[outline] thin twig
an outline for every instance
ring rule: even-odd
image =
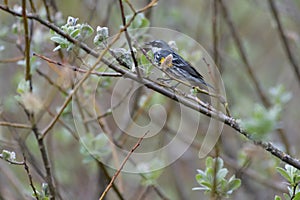
[[[213,8],[212,25],[213,41],[213,55],[214,61],[217,67],[218,65],[219,67],[219,62],[218,45],[219,44],[218,37],[217,29],[218,25],[217,23],[218,21],[218,7],[217,0],[213,0]]]
[[[124,12],[123,0],[119,0],[119,2],[121,13],[122,21],[124,28],[125,26],[124,30],[125,36],[131,53],[131,57],[132,57],[135,69],[139,78],[142,80],[141,75],[140,69],[139,68],[138,63],[135,56],[132,46],[131,41],[131,36],[130,38],[128,31],[127,33],[126,23],[125,10]],[[135,10],[131,5],[131,7],[132,11],[134,12],[134,16],[137,15],[137,14]]]
[[[97,162],[101,169],[104,173],[104,174],[107,179],[107,180],[111,180],[111,178],[107,170],[105,165],[101,162],[99,162],[99,160],[95,158],[94,158],[96,162]],[[117,186],[116,186],[113,182],[112,187],[116,193],[120,200],[124,200],[125,199],[120,191]]]
[[[103,170],[105,176],[107,180],[110,180],[111,178],[103,163],[99,161],[99,159],[89,151],[86,149],[86,153],[87,151],[89,154],[100,167],[102,171]],[[73,136],[75,140],[79,142],[79,138],[69,125],[64,122],[64,121],[59,119],[58,122],[59,123]],[[124,198],[119,190],[115,184],[113,184],[113,188],[119,198],[119,199],[124,200]],[[50,116],[53,117],[55,116],[51,111],[47,110]],[[85,145],[81,146],[84,148],[86,148],[85,146]]]
[[[12,136],[17,142],[20,148],[21,152],[24,152],[28,157],[28,159],[33,167],[34,167],[35,172],[45,181],[44,176],[40,166],[38,162],[35,158],[31,153],[25,142],[18,132],[15,129],[15,128],[8,126],[8,130],[9,130]],[[7,117],[6,117],[3,113],[1,117],[6,121],[8,121]]]
[[[229,15],[228,10],[223,0],[219,0],[219,1],[222,11],[224,18],[228,26],[233,37],[235,43],[238,49],[239,55],[240,53],[241,58],[245,65],[248,73],[257,91],[260,98],[266,107],[268,107],[271,105],[269,101],[257,79],[253,71],[249,61],[246,55],[246,53],[244,47],[242,43],[239,35],[238,32],[237,32],[232,20]]]
[[[118,40],[122,32],[121,29],[120,31],[114,38],[110,44],[103,50],[94,64],[84,75],[82,79],[76,84],[74,88],[69,94],[65,100],[63,104],[57,114],[43,131],[41,137],[43,138],[55,124],[64,110],[67,106],[71,100],[73,96],[77,91],[83,83],[89,76],[91,73],[101,61],[103,57],[111,46]]]
[[[52,22],[51,16],[48,3],[48,0],[43,0],[44,5],[46,12],[46,14],[48,21]]]
[[[50,197],[51,200],[54,200],[56,195],[56,191],[55,184],[53,180],[53,176],[50,161],[49,156],[44,142],[44,138],[40,137],[40,133],[35,124],[34,119],[30,120],[32,121],[33,125],[32,129],[38,142],[39,147],[42,157],[42,158],[46,173],[46,177],[45,178],[48,185],[49,185]]]
[[[74,66],[68,65],[66,65],[62,63],[51,59],[45,56],[35,53],[33,53],[33,56],[36,56],[50,63],[63,67],[68,68],[76,72],[85,73],[87,73],[88,70],[85,70]],[[90,74],[97,75],[97,76],[110,77],[119,77],[123,76],[123,75],[119,73],[109,72],[103,72],[91,71]]]
[[[25,56],[26,60],[25,75],[25,79],[26,81],[30,81],[30,92],[32,89],[31,77],[30,68],[30,42],[29,38],[28,23],[26,12],[26,0],[22,0],[22,14],[24,27],[25,43]]]
[[[28,177],[30,184],[31,187],[34,193],[36,199],[39,200],[36,189],[33,183],[32,177],[29,171],[29,168],[26,162],[26,159],[24,151],[23,154],[24,161],[21,162],[13,160],[8,159],[4,159],[2,154],[0,154],[0,159],[2,159],[9,163],[13,165],[23,165]]]
[[[43,19],[37,15],[36,14],[28,13],[27,16],[28,19],[33,19],[37,21],[43,25],[53,30],[53,31],[67,39],[68,41],[76,45],[80,45],[78,46],[87,53],[90,54],[95,57],[99,57],[99,53],[94,50],[86,45],[86,44],[77,40],[73,38],[58,27],[54,24],[50,22]],[[0,9],[5,11],[15,16],[22,17],[22,14],[11,9],[4,5],[1,5],[0,3]],[[135,12],[138,14],[144,12],[154,6],[155,6],[158,0],[152,0],[149,4]],[[132,22],[135,18],[135,16],[133,16],[128,22],[125,27],[124,26],[120,31],[121,32],[125,31],[124,30],[124,28],[127,28]],[[102,61],[106,64],[110,62],[103,58]]]
[[[268,178],[264,176],[265,174],[256,173],[258,172],[249,168],[241,168],[240,164],[238,164],[238,162],[231,158],[225,155],[222,155],[222,157],[224,161],[224,163],[234,169],[236,172],[242,174],[240,175],[245,175],[249,178],[264,186],[268,187],[272,189],[283,193],[287,193],[288,192],[286,187],[283,182],[281,184],[277,182],[274,180],[270,180],[269,176]]]
[[[49,157],[44,140],[44,139],[40,137],[41,134],[38,129],[37,126],[34,114],[29,111],[21,104],[18,104],[23,107],[24,111],[26,114],[32,126],[32,130],[34,134],[38,144],[41,155],[43,162],[44,167],[46,172],[45,180],[49,187],[49,192],[50,200],[55,200],[56,196],[56,189],[54,181],[53,182],[54,179],[51,167],[51,165]]]
[[[54,0],[50,1],[52,0],[43,0],[44,5],[46,12],[47,20],[52,23],[54,21],[51,18],[51,14],[49,9],[51,5],[52,6],[54,10],[54,14],[55,13],[57,12],[57,8]],[[60,50],[59,48],[58,53],[58,54],[62,61],[64,58],[64,56],[61,48]],[[58,43],[54,42],[55,46],[59,45]],[[53,17],[54,19],[56,18],[54,17]]]
[[[228,10],[226,6],[223,2],[222,0],[219,0],[220,5],[223,12],[223,16],[224,16],[226,23],[227,23],[232,35],[238,49],[241,57],[246,67],[247,71],[255,86],[257,92],[263,104],[266,108],[268,108],[272,105],[269,99],[261,87],[251,67],[247,57],[238,32],[237,32],[232,20],[229,15]],[[278,131],[277,131],[285,147],[287,153],[289,154],[290,152],[289,144],[288,140],[286,136],[287,135],[281,127]]]
[[[218,9],[218,5],[217,0],[213,0],[213,8],[212,25],[213,39],[214,61],[216,66],[219,66],[220,62],[219,64],[218,44],[218,35],[217,31],[218,23],[217,25]],[[213,182],[211,194],[211,199],[217,199],[219,198],[217,190],[218,190],[218,179],[217,175],[218,171],[217,171],[220,166],[219,165],[218,159],[220,155],[221,138],[220,136],[217,140],[215,147],[214,145],[215,154],[215,158],[213,174]],[[226,110],[227,115],[229,115],[229,112],[227,108],[227,102],[226,102],[223,104]],[[210,70],[210,67],[209,62],[208,64],[204,58],[204,61]],[[218,84],[214,84],[218,87],[220,85]],[[219,88],[217,88],[217,91],[219,91]],[[210,72],[211,76],[213,75]],[[214,79],[213,79],[214,81],[216,80]]]
[[[99,200],[103,200],[105,196],[112,186],[112,184],[116,179],[120,173],[126,163],[131,155],[140,145],[145,136],[147,135],[148,131],[137,141],[137,142],[132,148],[127,155],[121,164],[119,168],[115,174],[113,176],[110,182],[104,191],[99,199]]]
[[[39,198],[35,187],[33,183],[32,177],[30,173],[28,165],[27,165],[25,153],[23,151],[24,164],[24,168],[27,174],[30,184],[31,188],[32,188],[34,195],[37,200],[39,200]]]
[[[134,15],[122,29],[115,36],[111,43],[104,49],[98,57],[94,64],[84,75],[82,79],[78,82],[65,100],[63,104],[57,114],[43,131],[41,137],[43,138],[55,124],[60,116],[71,100],[73,96],[75,93],[83,83],[89,76],[91,73],[101,61],[108,65],[111,65],[111,62],[103,58],[106,53],[111,47],[120,37],[122,33],[126,28],[130,26],[130,25],[133,21],[136,15]],[[76,44],[80,44],[78,45],[85,50],[90,52],[92,55],[92,50],[86,45],[67,35],[67,38],[70,41]],[[136,12],[138,13],[143,12],[147,9],[151,8],[151,7],[155,5],[152,3],[157,1],[153,0],[150,4],[141,9]],[[59,33],[63,33],[63,35],[66,35],[65,32],[64,34],[59,28]],[[96,56],[99,53],[95,53]]]
[[[142,200],[146,199],[146,197],[150,192],[150,188],[151,190],[150,186],[146,186],[146,189],[145,187],[144,192],[143,190],[140,196],[140,197],[137,198],[137,200]],[[136,198],[135,196],[134,198]]]
[[[0,63],[10,63],[17,62],[24,59],[24,56],[16,56],[18,57],[11,58],[0,60]]]
[[[67,95],[68,93],[61,87],[53,81],[51,80],[49,76],[37,68],[36,71],[39,75],[46,79],[50,85],[52,85],[58,89],[62,94]]]
[[[115,145],[119,148],[122,148],[122,146],[119,141],[119,140],[114,139],[109,128],[105,125],[103,121],[101,121],[102,118],[98,120],[99,126],[102,128],[103,132],[107,133],[108,136],[111,142],[112,140],[114,144]],[[169,199],[162,190],[154,190],[159,196],[163,196],[161,198],[166,200]],[[133,160],[129,158],[129,162],[135,166],[137,166],[137,164]],[[139,174],[142,178],[146,180],[147,178],[144,174],[140,173]],[[95,159],[94,157],[95,161],[99,162],[96,157]],[[116,187],[114,183],[113,184],[112,188]],[[130,92],[130,88],[128,88],[128,93]],[[123,154],[124,152],[124,156],[126,156],[125,152],[122,151]],[[123,100],[118,103],[116,104],[118,104],[124,101]],[[155,188],[160,186],[153,186]],[[97,108],[96,106],[96,110],[100,110]],[[92,156],[93,158],[93,154],[89,154]],[[119,166],[120,164],[116,165]],[[110,177],[109,180],[111,180]],[[88,114],[91,115],[93,114]],[[159,194],[157,193],[160,192]],[[121,198],[120,195],[119,197]],[[114,151],[112,152],[114,153]],[[112,155],[114,156],[116,155]],[[126,97],[126,94],[125,95]],[[114,146],[113,147],[114,149]]]
[[[24,162],[14,161],[16,160],[5,159],[1,153],[0,155],[0,159],[2,159],[9,163],[13,165],[24,165]]]
[[[88,6],[90,8],[91,6],[90,12],[89,10],[89,14],[86,21],[89,23],[96,17],[96,18],[99,17],[94,15],[97,14],[97,7],[98,7],[97,5],[99,1],[95,0],[93,0],[92,4],[94,5]],[[103,23],[99,23],[102,25],[103,25]],[[114,1],[110,1],[110,3],[112,2]]]
[[[281,40],[287,57],[294,71],[299,84],[300,84],[300,74],[299,67],[295,58],[293,55],[287,39],[284,32],[284,29],[280,20],[278,11],[277,10],[274,0],[268,0],[271,12],[273,14],[273,18],[275,19],[280,37]]]
[[[33,0],[29,0],[31,8],[34,13],[36,12],[36,8],[35,8]]]
[[[111,16],[109,16],[113,13],[111,12],[113,5],[114,7],[115,3],[114,1],[109,1],[109,4],[108,4],[106,12],[105,17],[101,22],[100,24],[103,24],[103,26],[108,26],[109,22],[109,21],[111,18]],[[97,0],[95,1],[99,2]]]
[[[15,123],[3,121],[0,121],[0,126],[7,126],[17,128],[31,129],[32,127],[30,125]]]
[[[158,195],[162,200],[169,200],[169,199],[164,193],[161,189],[160,187],[157,187],[154,185],[151,186],[153,189]]]
[[[124,29],[124,31],[127,43],[128,44],[131,55],[134,65],[136,72],[142,83],[142,77],[141,71],[134,53],[131,42],[131,38],[128,32],[127,33],[127,29]],[[143,93],[143,87],[139,87],[136,92],[133,99],[133,104],[130,111],[131,115],[133,115],[136,109],[137,111],[138,107],[138,103]],[[121,13],[123,26],[126,25],[126,20],[124,8],[123,4],[123,0],[119,0],[119,2]],[[126,1],[129,6],[134,14],[133,14],[134,16],[137,15],[136,10],[135,10],[130,2]]]

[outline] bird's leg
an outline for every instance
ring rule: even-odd
[[[170,82],[174,79],[166,78],[157,78],[157,80],[164,84],[167,83],[168,88],[172,90],[173,91],[175,91],[176,87],[181,83],[176,83],[175,85],[171,85]]]
[[[173,79],[167,78],[157,78],[157,80],[163,83],[170,83],[172,80]]]

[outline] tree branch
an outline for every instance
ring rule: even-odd
[[[277,26],[279,34],[281,40],[287,57],[294,71],[299,84],[300,84],[300,74],[299,67],[292,53],[287,39],[285,35],[283,26],[282,26],[276,6],[274,0],[270,0],[268,1],[269,3],[270,9],[274,19],[275,19]]]
[[[246,67],[248,73],[254,84],[256,90],[263,104],[267,109],[271,106],[271,102],[267,96],[264,92],[256,77],[248,59],[239,35],[234,25],[232,20],[229,15],[228,10],[226,6],[223,1],[224,0],[218,0],[220,4],[223,14],[225,20],[228,25],[229,28],[233,38],[235,42],[241,57]],[[287,152],[288,153],[290,152],[289,143],[287,137],[286,139],[286,134],[282,128],[279,128],[277,131],[280,138],[281,138],[282,142],[284,145]]]
[[[99,200],[103,200],[105,196],[112,186],[113,183],[120,173],[126,163],[131,155],[140,145],[145,136],[147,135],[148,131],[137,141],[137,142],[132,148],[127,155],[121,164],[119,168],[115,174],[113,176],[110,182],[104,191],[99,199]]]

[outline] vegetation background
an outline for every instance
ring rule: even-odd
[[[216,52],[213,47],[217,46],[218,52],[216,63],[224,81],[227,99],[232,116],[240,120],[246,130],[257,134],[256,139],[270,142],[278,148],[296,158],[299,157],[300,129],[299,101],[300,77],[296,72],[299,68],[300,42],[300,1],[296,0],[273,1],[269,0],[199,0],[162,0],[144,12],[145,18],[149,20],[150,26],[167,28],[184,33],[198,42],[215,58]],[[5,152],[1,153],[0,168],[0,199],[32,199],[33,190],[29,181],[29,173],[38,192],[43,194],[43,183],[49,183],[47,169],[41,148],[41,144],[47,152],[57,193],[56,199],[98,199],[116,171],[102,165],[85,152],[77,137],[70,103],[45,138],[41,140],[36,137],[37,129],[41,131],[48,126],[60,109],[74,83],[72,82],[74,74],[31,55],[34,52],[49,57],[56,61],[76,66],[81,64],[78,57],[86,55],[78,50],[71,53],[65,50],[52,52],[56,45],[50,40],[51,34],[48,27],[39,23],[35,20],[28,19],[30,37],[32,86],[35,96],[24,96],[24,72],[26,68],[26,41],[22,17],[16,16],[6,10],[6,1],[1,1],[0,20],[0,103],[0,151],[16,152],[16,163],[9,164],[8,160],[4,158]],[[224,126],[220,141],[210,155],[222,157],[230,176],[234,174],[241,180],[241,186],[228,198],[233,199],[272,199],[277,195],[288,193],[287,184],[275,168],[284,165],[279,159],[240,134],[228,126]],[[205,170],[205,159],[198,159],[198,150],[203,138],[200,134],[180,159],[148,178],[149,182],[145,183],[140,174],[121,173],[114,186],[107,194],[106,199],[219,199],[213,195],[191,190],[199,185],[196,180],[197,169]],[[65,23],[69,15],[79,19],[79,23],[87,23],[96,30],[97,26],[108,27],[110,36],[117,34],[122,26],[122,16],[118,0],[90,0],[78,1],[33,0],[26,3],[27,11],[38,15],[45,21],[53,20],[59,27]],[[170,112],[175,117],[171,119],[170,124],[176,124],[177,116],[176,103],[169,99],[161,100],[159,95],[158,100],[171,105]],[[151,99],[137,119],[138,123],[143,124],[148,123],[147,110],[156,99]],[[9,0],[7,6],[12,10],[20,13],[23,1]],[[119,131],[111,115],[103,118],[113,134]],[[270,6],[270,2],[275,3],[284,34],[280,34],[275,16]],[[142,8],[152,1],[146,0],[130,0],[130,5],[137,9]],[[106,96],[102,101],[108,101],[114,84],[107,86],[100,86]],[[127,3],[123,1],[126,16],[133,13]],[[162,136],[154,138],[152,142],[169,141]],[[125,144],[129,151],[137,140]],[[93,50],[93,38],[85,41]],[[30,173],[24,169],[24,155],[26,160]],[[206,130],[205,118],[199,131]],[[235,32],[229,27],[228,20],[235,26]],[[78,105],[82,105],[82,96],[78,97]],[[221,5],[227,8],[227,18]],[[216,38],[213,31],[214,22],[216,26]],[[143,141],[137,150],[143,149]],[[243,47],[238,48],[237,39]],[[33,113],[38,112],[38,116],[30,113],[30,108]],[[108,103],[103,103],[103,108],[107,107]],[[288,46],[283,45],[286,39]],[[171,132],[165,129],[164,133]]]

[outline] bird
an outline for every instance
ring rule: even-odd
[[[146,42],[145,44],[151,47],[152,53],[153,51],[154,62],[160,66],[161,66],[163,70],[172,75],[176,78],[182,80],[180,81],[185,81],[189,82],[192,86],[197,86],[202,87],[203,85],[208,87],[213,88],[210,84],[206,83],[203,77],[189,62],[184,59],[171,48],[168,44],[168,43],[162,40],[152,40],[154,41]]]

